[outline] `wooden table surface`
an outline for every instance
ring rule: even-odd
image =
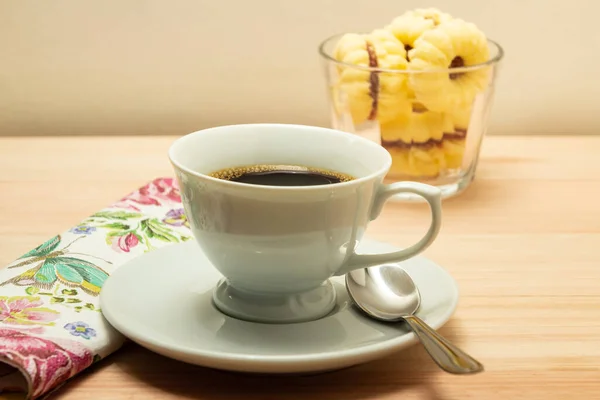
[[[484,363],[487,372],[474,376],[453,376],[439,371],[419,345],[371,363],[323,375],[290,378],[255,377],[210,370],[173,361],[130,344],[70,382],[50,398],[63,400],[88,399],[321,399],[342,400],[365,399],[447,400],[484,399],[600,399],[600,137],[527,137],[486,137],[476,180],[464,194],[443,203],[443,227],[435,243],[423,254],[445,267],[458,282],[461,296],[456,314],[440,331]],[[155,177],[173,175],[165,153],[173,137],[73,137],[64,138],[0,138],[0,265],[5,265],[44,240],[77,224],[80,220]],[[387,204],[380,218],[369,227],[369,236],[399,245],[407,244],[421,235],[429,221],[426,205]]]

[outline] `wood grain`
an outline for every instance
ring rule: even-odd
[[[489,399],[594,399],[600,392],[600,200],[600,137],[493,137],[486,138],[475,183],[463,195],[445,202],[443,228],[436,242],[423,254],[449,270],[459,284],[461,296],[457,312],[440,331],[486,364],[486,373],[471,377],[453,377],[438,370],[419,345],[375,362],[337,372],[307,377],[260,377],[214,371],[173,361],[131,344],[67,384],[50,398],[64,400],[91,399],[302,399],[307,398],[341,400],[368,399],[446,400]],[[174,137],[65,137],[61,138],[0,138],[0,265],[4,265],[43,240],[74,225],[83,218],[157,176],[173,175],[165,153]],[[414,241],[427,226],[427,211],[424,205],[388,204],[380,218],[369,227],[369,236],[400,245]]]

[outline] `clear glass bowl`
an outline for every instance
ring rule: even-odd
[[[446,198],[456,195],[465,190],[474,178],[482,140],[486,132],[492,103],[498,66],[503,57],[503,49],[494,41],[488,40],[490,56],[487,62],[475,65],[423,70],[398,70],[350,64],[337,61],[333,55],[336,44],[343,34],[338,34],[327,39],[320,45],[319,52],[324,66],[331,117],[331,124],[333,128],[363,136],[385,147],[392,156],[392,166],[387,177],[390,181],[407,180],[422,182],[439,187]],[[416,200],[421,198],[404,195],[401,199]]]

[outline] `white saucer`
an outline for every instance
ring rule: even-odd
[[[117,269],[104,284],[100,297],[102,312],[111,325],[133,341],[157,353],[180,361],[217,369],[257,373],[303,373],[335,370],[370,361],[400,350],[418,342],[402,323],[387,324],[368,319],[352,305],[344,286],[343,277],[331,278],[337,292],[337,307],[327,316],[315,321],[292,324],[262,324],[243,321],[222,314],[212,304],[212,292],[221,276],[206,259],[194,240],[180,244],[170,245],[140,256]],[[441,327],[452,315],[457,305],[458,291],[454,280],[443,268],[420,256],[400,263],[415,281],[422,295],[422,306],[417,314],[435,329]],[[393,246],[365,239],[358,249],[363,253],[398,250]]]

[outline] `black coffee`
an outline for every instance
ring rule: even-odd
[[[217,178],[237,182],[250,184],[274,186],[309,186],[333,184],[350,181],[354,179],[352,176],[334,171],[294,165],[280,165],[263,164],[229,168],[214,172],[208,175]]]

